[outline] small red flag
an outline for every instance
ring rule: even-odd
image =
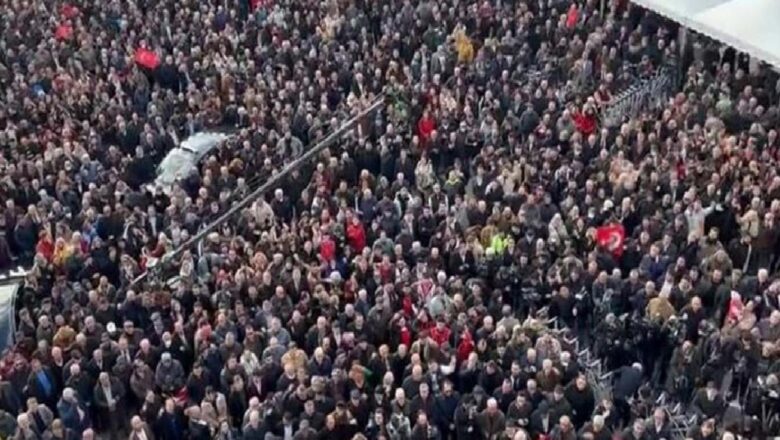
[[[625,239],[625,230],[622,224],[611,224],[609,225],[602,226],[596,229],[596,241],[599,246],[602,246],[609,250],[617,259],[622,255]]]
[[[73,33],[73,27],[69,25],[65,24],[60,24],[55,31],[55,38],[61,41],[68,40],[72,37]]]
[[[159,57],[152,51],[145,48],[138,48],[135,53],[134,59],[136,63],[148,69],[153,70],[159,66],[160,62]]]

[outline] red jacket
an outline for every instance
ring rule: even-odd
[[[450,329],[446,326],[440,330],[438,326],[434,326],[429,332],[432,339],[440,346],[449,340],[451,333]]]
[[[676,166],[676,173],[678,180],[682,181],[686,178],[687,174],[687,170],[685,162],[681,161],[679,161]]]
[[[327,237],[323,237],[320,246],[320,257],[326,262],[330,262],[335,260],[336,254],[336,244],[334,240],[329,236],[325,236]]]
[[[44,256],[47,261],[52,261],[54,250],[54,243],[51,241],[46,239],[42,239],[37,242],[36,248],[36,252]]]
[[[357,222],[349,221],[346,227],[346,236],[349,244],[353,249],[356,253],[360,253],[365,248],[366,244],[366,237],[365,230],[361,222]]]
[[[406,347],[410,347],[412,342],[412,337],[411,332],[407,325],[405,326],[400,328],[399,332],[400,338],[400,344],[402,344],[406,346]]]
[[[411,317],[411,316],[413,312],[413,306],[411,297],[409,295],[405,295],[402,300],[402,309],[404,313],[407,317]]]
[[[585,113],[579,112],[574,115],[573,118],[576,127],[579,132],[586,136],[587,136],[595,132],[597,125],[596,117],[592,115],[586,115]]]
[[[465,331],[461,336],[461,339],[457,347],[457,358],[459,362],[465,362],[473,350],[475,346],[472,338],[469,332]]]
[[[566,26],[570,29],[574,28],[577,24],[579,19],[579,11],[577,8],[576,4],[572,4],[567,14],[566,22]]]
[[[424,117],[419,120],[417,125],[418,133],[421,143],[426,143],[430,138],[431,134],[436,128],[436,123],[434,119],[430,117]]]
[[[391,263],[386,264],[383,262],[378,264],[376,269],[379,271],[380,277],[383,283],[388,283],[392,281],[393,276],[395,268]]]

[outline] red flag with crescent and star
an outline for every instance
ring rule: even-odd
[[[625,241],[625,230],[622,224],[611,224],[602,226],[596,229],[596,241],[600,247],[602,246],[609,250],[617,259],[622,255]]]

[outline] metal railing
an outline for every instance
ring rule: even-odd
[[[601,113],[601,119],[606,126],[615,127],[619,125],[627,118],[635,117],[643,111],[659,108],[665,104],[668,97],[677,91],[678,86],[676,68],[671,66],[662,66],[652,76],[639,79],[627,89],[616,96],[611,103],[604,108]]]
[[[614,372],[605,370],[605,362],[599,358],[588,348],[580,349],[578,337],[564,340],[569,345],[574,347],[578,364],[582,367],[584,373],[593,391],[597,403],[611,395],[612,382],[614,378]],[[672,405],[666,392],[662,392],[655,401],[655,407],[663,409],[670,424],[672,437],[676,440],[683,440],[687,438],[689,430],[697,423],[697,417],[687,412],[685,407],[679,403]],[[568,329],[559,327],[559,323],[557,317],[546,322],[552,332],[562,337]]]
[[[129,283],[128,288],[132,288],[145,280],[151,273],[162,268],[186,250],[196,245],[206,236],[267,192],[278,187],[289,174],[298,169],[317,156],[327,147],[347,133],[364,117],[384,106],[386,97],[384,93],[378,98],[340,126],[299,157],[287,165],[277,173],[273,175],[264,183],[260,185],[250,193],[231,207],[188,240],[163,256],[160,262],[152,268],[148,268]]]

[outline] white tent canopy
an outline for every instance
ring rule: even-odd
[[[681,24],[686,27],[720,41],[740,51],[747,53],[780,68],[780,3],[776,0],[631,0],[635,3]]]

